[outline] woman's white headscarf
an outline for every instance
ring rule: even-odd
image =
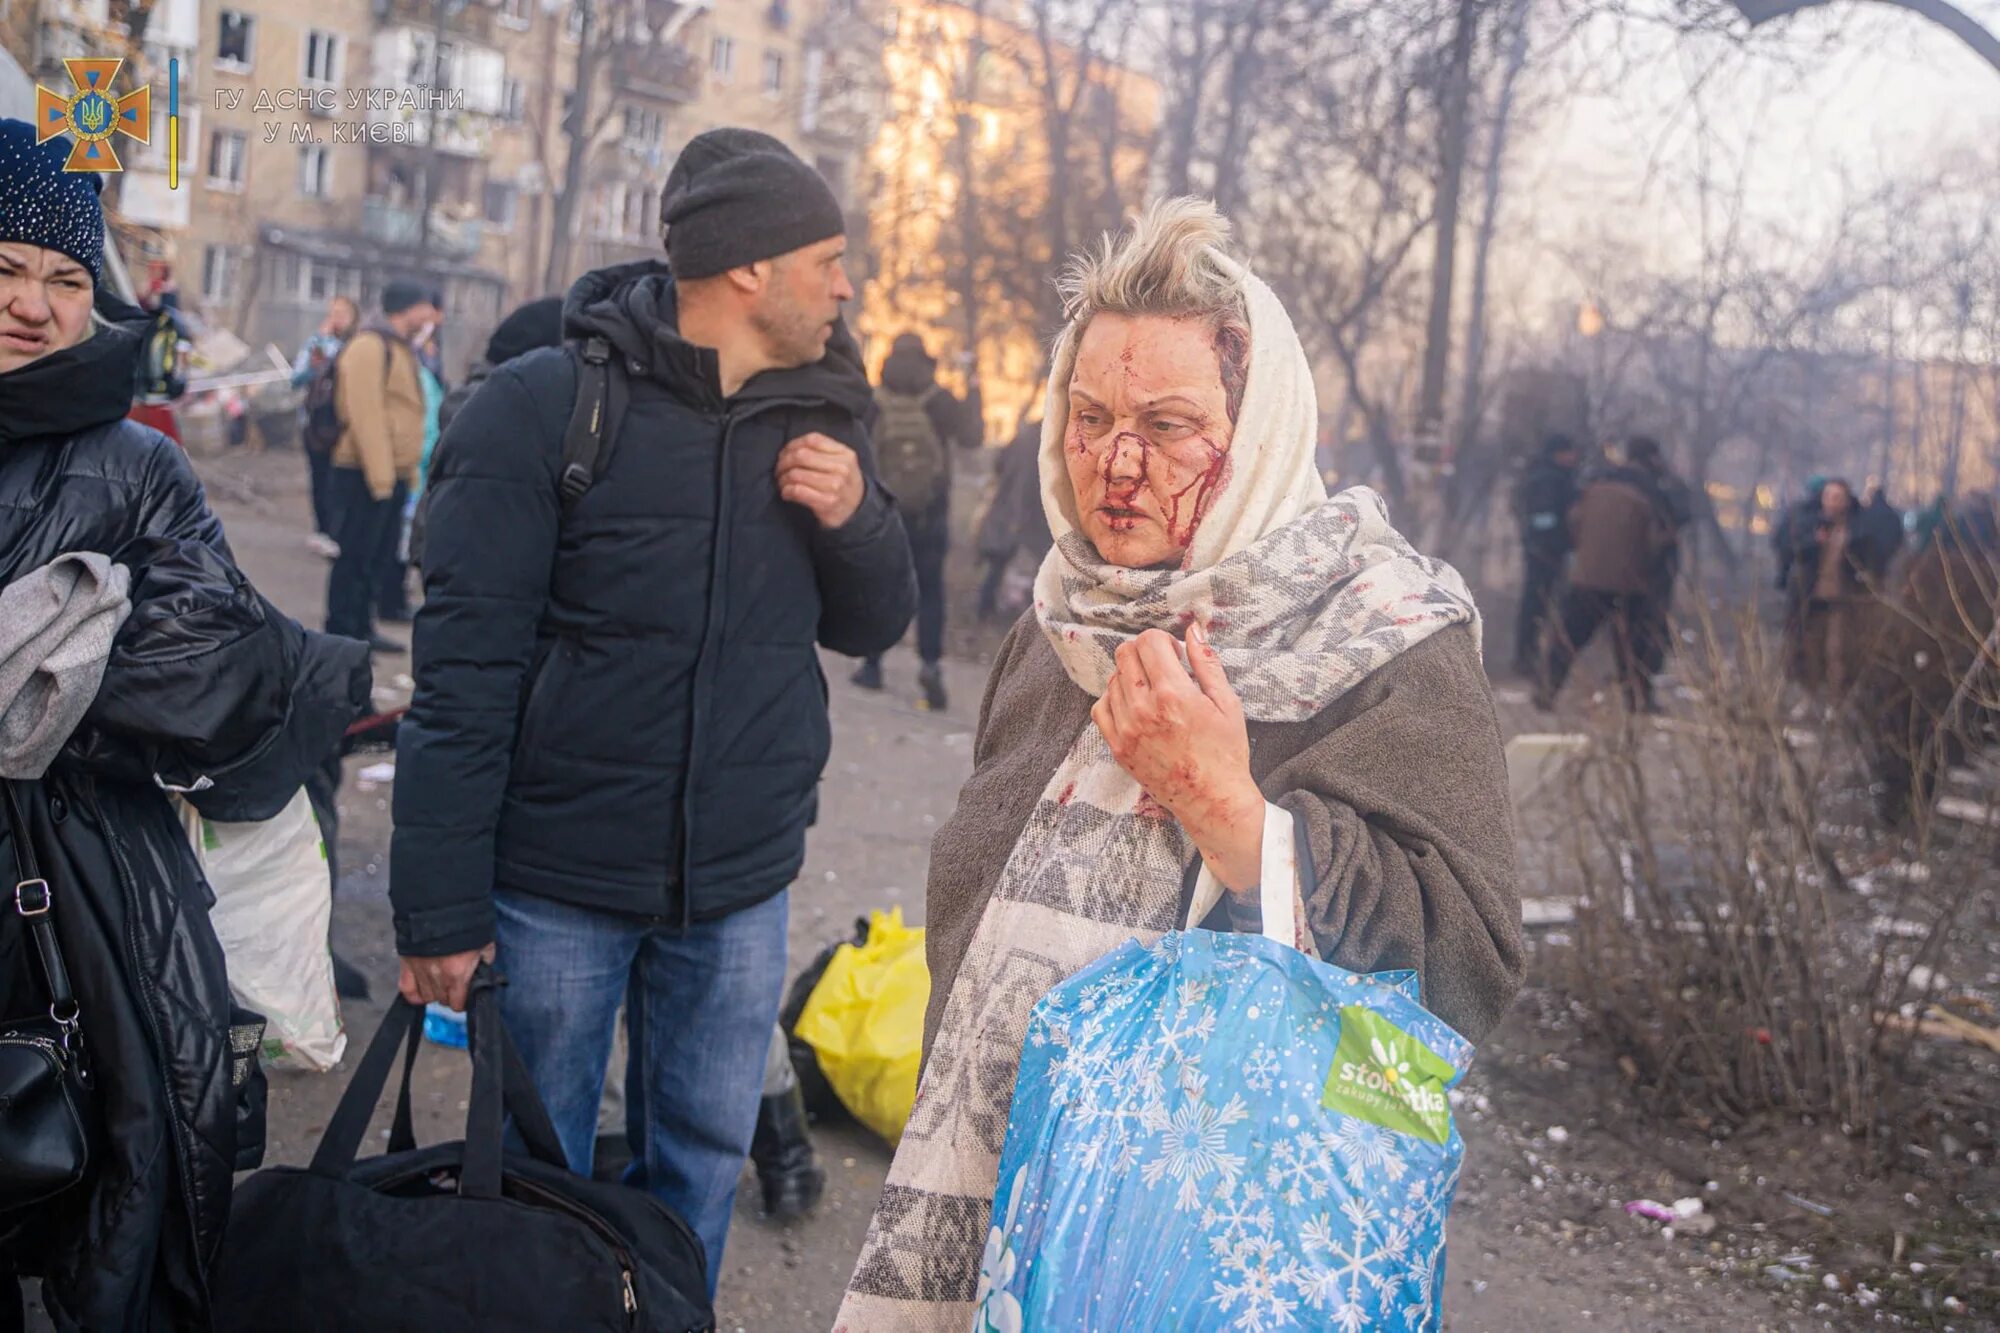
[[[1249,376],[1233,434],[1228,479],[1196,530],[1185,569],[1205,570],[1324,502],[1328,496],[1315,464],[1318,417],[1316,390],[1306,354],[1286,310],[1268,286],[1234,259],[1211,247],[1208,255],[1240,283],[1248,310],[1251,339]],[[1045,511],[1057,542],[1081,527],[1063,453],[1068,421],[1068,395],[1083,327],[1072,322],[1058,342],[1048,386],[1040,457]]]
[[[1309,364],[1290,317],[1270,288],[1243,265],[1211,247],[1208,255],[1239,283],[1251,324],[1249,369],[1224,481],[1193,537],[1183,568],[1129,569],[1105,562],[1081,529],[1064,452],[1069,390],[1084,321],[1073,322],[1059,339],[1048,388],[1040,460],[1043,503],[1055,537],[1035,586],[1037,616],[1071,679],[1094,697],[1104,693],[1119,644],[1153,627],[1181,637],[1190,622],[1201,622],[1252,719],[1278,721],[1309,717],[1385,662],[1448,624],[1477,620],[1471,593],[1455,569],[1418,554],[1389,523],[1386,504],[1374,490],[1357,486],[1329,499],[1316,467],[1317,399]]]

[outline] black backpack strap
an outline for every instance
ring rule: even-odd
[[[605,338],[594,336],[582,342],[575,403],[564,440],[559,490],[564,515],[569,514],[607,467],[627,398],[624,367]]]

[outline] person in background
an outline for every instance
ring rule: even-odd
[[[1817,522],[1820,506],[1820,495],[1828,479],[1822,474],[1815,473],[1808,477],[1802,498],[1787,506],[1772,527],[1771,538],[1776,565],[1775,585],[1781,591],[1789,591],[1801,524],[1808,530]]]
[[[406,647],[376,632],[372,613],[385,581],[385,566],[396,564],[404,503],[421,459],[426,419],[424,391],[413,339],[440,318],[424,287],[406,280],[391,281],[382,292],[381,314],[351,336],[339,355],[336,385],[341,432],[332,458],[331,487],[340,551],[329,574],[326,631],[367,642],[375,652],[398,654]]]
[[[82,1180],[48,1199],[0,1214],[0,1329],[24,1327],[20,1279],[40,1276],[42,1301],[56,1329],[153,1333],[212,1327],[209,1280],[228,1216],[233,1177],[262,1144],[261,1080],[235,1082],[237,1019],[201,867],[170,790],[213,821],[258,822],[276,817],[369,697],[368,657],[359,645],[309,633],[256,592],[241,572],[187,457],[158,431],[127,419],[151,317],[119,300],[102,282],[106,247],[98,175],[64,170],[73,142],[61,136],[38,146],[30,123],[0,119],[0,628],[0,674],[15,686],[0,702],[0,779],[48,880],[37,903],[32,882],[8,888],[0,922],[0,1021],[55,1018],[48,982],[22,915],[42,905],[56,927],[89,1071],[93,1135]],[[0,817],[0,865],[23,880],[12,818]]]
[[[1000,587],[1018,551],[1039,562],[1053,541],[1041,496],[1039,473],[1041,418],[1037,415],[1023,423],[996,463],[990,499],[977,531],[977,549],[985,567],[977,599],[977,617],[983,624],[998,615]]]
[[[1788,660],[1792,679],[1827,706],[1838,705],[1854,675],[1857,661],[1857,607],[1878,586],[1872,572],[1878,561],[1875,536],[1861,517],[1851,486],[1845,480],[1829,479],[1821,489],[1819,514],[1810,527],[1800,523],[1794,531],[1793,571],[1787,620]]]
[[[1653,584],[1643,608],[1645,616],[1637,628],[1634,648],[1647,681],[1660,674],[1673,639],[1672,622],[1673,602],[1683,564],[1685,536],[1694,518],[1693,493],[1685,482],[1668,467],[1661,445],[1651,437],[1637,436],[1628,443],[1628,462],[1651,479],[1657,503],[1670,531],[1668,541],[1655,563]]]
[[[1514,667],[1518,675],[1534,678],[1542,658],[1544,626],[1554,618],[1564,564],[1571,548],[1567,516],[1577,497],[1577,473],[1581,457],[1574,440],[1564,434],[1553,434],[1545,441],[1540,454],[1523,472],[1514,490],[1514,506],[1522,542],[1523,578],[1515,638]]]
[[[376,618],[379,624],[408,624],[411,619],[408,588],[411,560],[411,530],[440,428],[440,411],[447,391],[443,380],[439,326],[435,323],[420,331],[413,345],[417,355],[424,400],[424,439],[416,472],[397,523],[397,547],[394,560],[386,563],[376,599]],[[432,293],[431,304],[442,316],[442,293]]]
[[[503,318],[490,337],[482,356],[474,360],[464,380],[450,389],[440,405],[438,421],[439,438],[474,393],[499,366],[539,348],[558,347],[562,344],[562,296],[551,295],[522,304]],[[427,485],[432,451],[426,453],[423,470],[424,479]]]
[[[1907,540],[1904,516],[1889,500],[1882,482],[1869,483],[1865,502],[1856,519],[1868,536],[1868,550],[1871,562],[1868,572],[1878,587],[1886,584],[1897,558],[1902,554]]]
[[[845,272],[845,216],[824,179],[774,137],[728,128],[697,136],[681,151],[662,192],[668,263],[640,261],[585,274],[565,302],[566,348],[535,351],[495,370],[445,431],[430,478],[412,704],[399,729],[390,889],[405,998],[460,1009],[482,958],[507,976],[500,1005],[575,1172],[592,1174],[600,1103],[620,1004],[627,1004],[636,1061],[627,1094],[644,1119],[643,1157],[626,1176],[683,1216],[705,1245],[712,1293],[755,1123],[786,974],[788,890],[801,865],[831,740],[819,648],[858,658],[887,650],[908,628],[916,599],[909,543],[893,503],[875,476],[865,428],[873,392],[840,309],[854,294]],[[566,506],[558,480],[586,352],[603,344],[625,392],[591,485]]]
[[[1543,671],[1534,695],[1535,708],[1551,712],[1576,657],[1605,623],[1611,625],[1618,680],[1629,710],[1656,712],[1651,679],[1640,638],[1656,620],[1649,603],[1657,594],[1661,561],[1675,533],[1658,492],[1654,472],[1628,462],[1588,477],[1567,518],[1574,552],[1559,621],[1547,645]]]
[[[428,439],[419,470],[416,504],[412,506],[408,546],[409,564],[422,569],[425,528],[425,497],[429,495],[436,440],[441,439],[459,413],[498,367],[540,348],[553,348],[562,346],[562,297],[550,296],[525,303],[509,313],[494,330],[482,355],[474,360],[462,382],[449,388],[437,406],[435,435]]]
[[[359,309],[351,297],[338,294],[329,301],[327,311],[316,332],[301,347],[293,363],[290,386],[307,392],[300,409],[302,450],[308,467],[314,530],[307,540],[309,549],[331,561],[340,554],[333,534],[337,524],[331,501],[331,441],[319,441],[312,428],[313,384],[323,378],[330,379],[333,367],[346,341],[359,326]]]
[[[882,483],[895,498],[911,543],[919,590],[917,633],[923,706],[937,712],[948,705],[942,670],[945,605],[944,569],[950,541],[950,498],[953,469],[952,448],[977,449],[983,443],[982,403],[976,366],[971,369],[967,398],[962,402],[935,381],[936,364],[919,335],[907,332],[897,337],[881,372],[881,383],[875,395],[877,416],[871,430]],[[885,686],[880,655],[866,659],[852,678],[855,685],[878,691]]]

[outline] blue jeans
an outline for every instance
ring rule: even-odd
[[[712,1300],[739,1181],[755,1129],[771,1029],[777,1018],[786,974],[787,892],[716,922],[696,924],[688,932],[528,895],[496,891],[497,965],[509,983],[501,991],[504,1018],[539,1088],[573,1171],[591,1174],[599,1109],[619,1004],[628,1000],[634,1077],[626,1092],[643,1146],[632,1176],[685,1219],[703,1241]]]

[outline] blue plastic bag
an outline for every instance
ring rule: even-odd
[[[1133,941],[1053,989],[1036,1007],[1028,1030],[1001,1164],[974,1330],[1193,1329],[1437,1330],[1441,1320],[1446,1221],[1464,1152],[1445,1095],[1464,1076],[1471,1045],[1420,1005],[1413,973],[1357,975],[1326,965],[1270,938],[1192,930],[1170,934],[1149,948]]]

